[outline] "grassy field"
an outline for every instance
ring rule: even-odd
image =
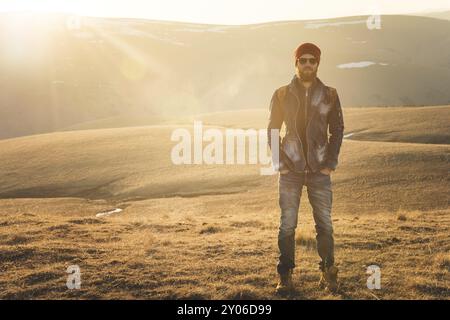
[[[448,144],[450,140],[450,134],[448,120],[450,116],[450,106],[426,106],[424,107],[380,107],[362,108],[348,107],[343,110],[345,118],[346,134],[351,134],[351,139],[362,140],[443,144]],[[63,129],[67,130],[79,130],[146,126],[158,124],[171,125],[176,125],[190,123],[194,120],[201,120],[204,124],[216,127],[218,126],[230,128],[265,128],[267,124],[268,110],[264,109],[244,109],[200,114],[195,116],[182,118],[140,115],[125,115],[107,118],[94,121],[85,122]]]
[[[61,132],[4,140],[0,140],[0,166],[2,170],[0,192],[0,299],[80,298],[84,299],[137,298],[145,299],[192,298],[240,299],[245,298],[278,299],[273,293],[276,284],[277,236],[279,218],[277,176],[260,176],[259,165],[210,165],[174,166],[170,160],[170,150],[175,143],[169,140],[175,125],[160,125]],[[302,198],[297,236],[297,267],[293,277],[298,291],[289,299],[449,299],[450,243],[449,170],[450,148],[445,120],[450,107],[424,108],[378,108],[345,110],[346,133],[365,131],[360,140],[356,134],[343,142],[338,170],[332,176],[334,194],[333,205],[337,260],[342,283],[339,293],[332,295],[318,288],[319,275],[312,212],[304,189]],[[253,111],[247,110],[240,115],[206,114],[196,117],[214,126],[249,127],[264,128],[266,114],[256,119]],[[381,267],[381,290],[368,290],[366,268],[373,264]],[[71,265],[81,266],[81,290],[68,290],[66,268]],[[97,217],[97,213],[122,208],[120,213]],[[407,117],[416,124],[404,126]],[[415,112],[419,113],[421,121],[415,121]]]

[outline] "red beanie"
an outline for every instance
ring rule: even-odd
[[[295,60],[294,61],[296,62],[298,58],[304,54],[312,54],[317,60],[319,64],[320,60],[321,50],[315,45],[311,43],[302,43],[294,52],[294,56]]]

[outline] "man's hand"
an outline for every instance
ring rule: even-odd
[[[322,169],[319,171],[323,174],[330,175],[333,170],[327,167]]]

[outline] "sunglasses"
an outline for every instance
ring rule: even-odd
[[[311,65],[315,65],[317,63],[317,59],[315,58],[299,58],[298,60],[301,65],[303,65],[307,63],[308,61]]]

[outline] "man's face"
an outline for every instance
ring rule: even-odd
[[[316,76],[318,68],[318,62],[316,58],[311,54],[304,54],[298,58],[296,62],[296,72],[298,77],[303,80],[308,81],[313,80]]]

